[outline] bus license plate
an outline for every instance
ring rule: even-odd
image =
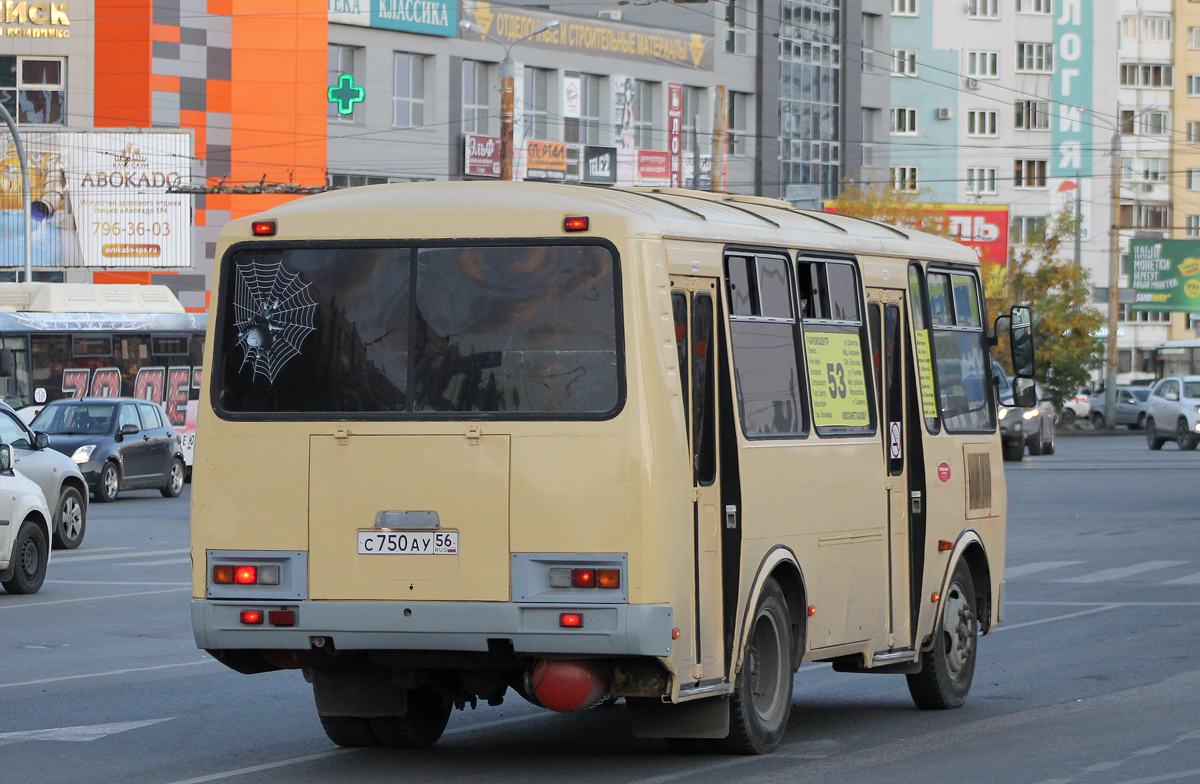
[[[458,555],[458,532],[402,532],[358,531],[358,554]]]

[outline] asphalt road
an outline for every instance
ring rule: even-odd
[[[0,594],[0,773],[5,781],[143,784],[309,782],[601,781],[622,784],[669,782],[960,782],[1120,784],[1200,780],[1200,538],[1199,453],[1148,452],[1140,437],[1060,438],[1057,454],[1008,466],[1010,509],[1007,618],[998,631],[982,640],[972,696],[959,711],[923,712],[914,709],[901,676],[835,674],[826,665],[805,666],[797,675],[792,723],[780,751],[765,758],[680,755],[658,742],[632,739],[621,705],[564,716],[537,710],[510,693],[503,706],[454,714],[444,739],[431,751],[339,750],[324,738],[308,688],[297,671],[242,677],[195,651],[187,613],[188,496],[172,501],[147,492],[129,494],[113,505],[94,505],[83,548],[55,556],[43,592],[29,598]]]

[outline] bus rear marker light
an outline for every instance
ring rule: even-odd
[[[817,611],[816,605],[810,605],[807,609],[807,613],[810,617],[815,615]]]
[[[582,614],[576,613],[562,613],[560,616],[560,626],[570,628],[582,628],[584,624]]]
[[[252,235],[256,236],[274,236],[276,233],[276,222],[273,220],[255,221],[251,224]]]
[[[275,626],[296,626],[296,612],[293,610],[271,610],[267,615],[269,624]]]
[[[564,220],[564,231],[569,232],[587,231],[589,228],[589,218],[585,216],[577,216],[575,217],[566,217]]]
[[[931,603],[937,603],[940,599],[940,592],[933,592],[931,595]]]
[[[234,575],[235,567],[231,565],[214,565],[212,572],[213,584],[232,584],[234,581]]]
[[[681,630],[678,628],[674,628],[672,631],[672,640],[676,640],[680,638],[681,634]]]
[[[596,579],[597,577],[596,570],[591,568],[577,568],[572,570],[572,585],[576,588],[595,588],[597,583]]]
[[[238,566],[235,571],[234,578],[234,582],[238,584],[257,584],[257,567],[253,566]]]
[[[953,549],[954,543],[950,541],[946,540],[939,540],[938,545],[938,552],[944,552],[949,551]]]
[[[263,622],[263,614],[261,611],[253,610],[244,610],[240,612],[240,620],[242,624],[255,625],[261,625]]]
[[[262,585],[280,585],[280,565],[264,565],[257,568],[257,584]]]
[[[616,569],[601,569],[597,571],[596,583],[597,587],[605,589],[615,589],[620,588],[620,571]]]

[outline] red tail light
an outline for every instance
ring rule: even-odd
[[[238,584],[257,584],[257,567],[253,566],[238,566],[235,571],[234,578],[234,582]]]
[[[268,612],[268,621],[270,625],[277,626],[296,626],[296,612],[293,610],[273,610]]]
[[[560,627],[577,628],[582,628],[584,624],[582,614],[576,613],[562,613],[560,616]]]
[[[253,610],[244,610],[240,612],[240,620],[242,624],[257,625],[261,625],[263,622],[263,614],[261,611]]]
[[[274,236],[276,233],[276,222],[272,220],[267,221],[255,221],[251,223],[252,234],[255,236]]]
[[[568,217],[564,219],[564,231],[570,232],[585,231],[589,230],[589,218],[585,216],[575,216],[573,217]]]
[[[572,585],[576,588],[592,588],[596,587],[596,581],[597,573],[595,569],[589,568],[577,568],[572,570]]]

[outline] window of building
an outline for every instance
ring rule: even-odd
[[[1169,114],[1165,112],[1150,112],[1140,117],[1140,132],[1144,135],[1160,136],[1169,134],[1171,129],[1170,126]]]
[[[989,382],[987,339],[982,324],[977,282],[973,275],[930,272],[928,276],[928,295],[933,334],[936,377],[943,422],[948,432],[978,431],[995,429],[991,405],[992,397]]]
[[[1200,27],[1187,27],[1187,48],[1194,50],[1200,49]]]
[[[1016,0],[1016,13],[1039,14],[1052,14],[1052,0]]]
[[[1186,176],[1187,189],[1190,191],[1200,191],[1200,169],[1187,169]]]
[[[916,135],[918,131],[917,125],[918,121],[918,109],[913,107],[893,107],[891,110],[891,133],[897,135]]]
[[[999,53],[984,51],[967,51],[967,75],[972,78],[981,78],[990,79],[999,77]]]
[[[751,114],[753,110],[753,99],[751,95],[742,92],[730,91],[728,95],[728,119],[727,152],[733,155],[743,155],[752,153],[753,149],[752,139]]]
[[[914,16],[918,15],[918,9],[917,0],[892,0],[891,13],[896,16]]]
[[[357,81],[355,67],[356,54],[361,48],[343,45],[330,44],[328,48],[327,87],[333,87],[339,84],[343,75],[349,75]],[[345,114],[340,113],[338,103],[331,101],[327,103],[327,117],[330,122],[354,123],[356,103],[350,103],[351,111]]]
[[[1155,17],[1140,17],[1139,33],[1140,39],[1144,41],[1151,41],[1170,42],[1173,37],[1173,23],[1170,17],[1155,16]]]
[[[893,75],[898,76],[918,76],[917,55],[918,50],[900,48],[892,50],[893,60]]]
[[[780,121],[782,182],[820,185],[823,199],[834,199],[841,190],[843,119],[856,123],[850,108],[843,105],[844,70],[852,59],[844,51],[845,3],[835,3],[830,0],[782,0],[780,28]],[[887,126],[879,123],[880,133]]]
[[[1187,215],[1185,221],[1186,227],[1185,231],[1187,238],[1200,238],[1200,215]]]
[[[581,98],[579,128],[579,143],[593,145],[599,145],[601,141],[601,124],[600,119],[602,115],[601,96],[605,77],[592,74],[581,74]]]
[[[750,24],[753,18],[749,8],[749,0],[726,0],[724,21],[726,26],[725,33],[724,52],[738,54],[753,54],[751,48]]]
[[[701,146],[696,134],[702,117],[706,117],[705,110],[705,97],[707,93],[706,88],[684,86],[683,90],[682,113],[682,138],[681,142],[690,156],[694,149]]]
[[[1171,65],[1167,64],[1133,63],[1121,63],[1119,71],[1119,82],[1121,86],[1148,88],[1169,88],[1173,86],[1173,69]],[[1191,85],[1189,76],[1189,89]]]
[[[549,140],[549,96],[553,72],[547,69],[524,67],[522,107],[524,136],[528,139]]]
[[[984,137],[994,137],[998,135],[998,112],[993,110],[968,110],[967,115],[967,136]]]
[[[390,180],[386,177],[356,174],[329,173],[327,179],[328,187],[337,189],[370,185],[385,184]]]
[[[1187,78],[1186,89],[1188,97],[1196,97],[1200,96],[1200,75],[1188,75]]]
[[[1120,211],[1120,225],[1125,228],[1146,229],[1166,229],[1170,227],[1169,218],[1169,209],[1167,205],[1151,204],[1122,204]]]
[[[1200,122],[1190,121],[1186,125],[1186,141],[1190,143],[1200,143]]]
[[[1044,241],[1045,237],[1046,218],[1042,216],[1015,216],[1012,220],[1010,230],[1010,238],[1013,243],[1018,244],[1038,243]]]
[[[881,19],[877,14],[863,14],[861,18],[861,61],[862,70],[867,73],[875,73],[877,63],[883,58],[876,45],[877,33]]]
[[[770,256],[731,256],[726,259],[731,310],[729,319],[732,351],[735,368],[737,403],[744,432],[748,438],[755,438],[803,435],[807,431],[796,347],[796,321],[789,264],[786,258]]]
[[[655,136],[655,96],[657,84],[649,81],[637,80],[633,122],[635,138],[635,147],[642,149],[656,149],[654,142]]]
[[[1171,312],[1157,312],[1131,311],[1128,304],[1123,303],[1118,305],[1118,321],[1130,323],[1169,323],[1171,320]]]
[[[968,0],[967,7],[967,12],[969,17],[975,19],[999,19],[999,0]]]
[[[393,126],[398,127],[420,127],[424,125],[425,81],[425,57],[421,55],[395,52],[394,60]]]
[[[462,111],[463,133],[487,135],[490,130],[490,74],[491,64],[472,60],[462,60]]]
[[[1049,102],[1043,101],[1022,100],[1015,102],[1015,128],[1019,130],[1050,130],[1050,109]]]
[[[1053,44],[1048,43],[1018,42],[1016,53],[1016,72],[1021,73],[1052,73],[1054,66],[1054,51]]]
[[[890,183],[892,188],[898,191],[915,192],[919,190],[918,166],[892,166],[890,169]]]
[[[1014,162],[1014,188],[1046,188],[1046,178],[1047,160],[1019,159]]]
[[[65,102],[65,58],[26,57],[22,56],[0,56],[0,101],[19,124],[63,125],[66,121]]]
[[[1142,180],[1150,182],[1164,182],[1167,178],[1167,159],[1146,159],[1143,161]]]
[[[975,168],[967,168],[967,192],[979,195],[997,194],[997,168]]]

